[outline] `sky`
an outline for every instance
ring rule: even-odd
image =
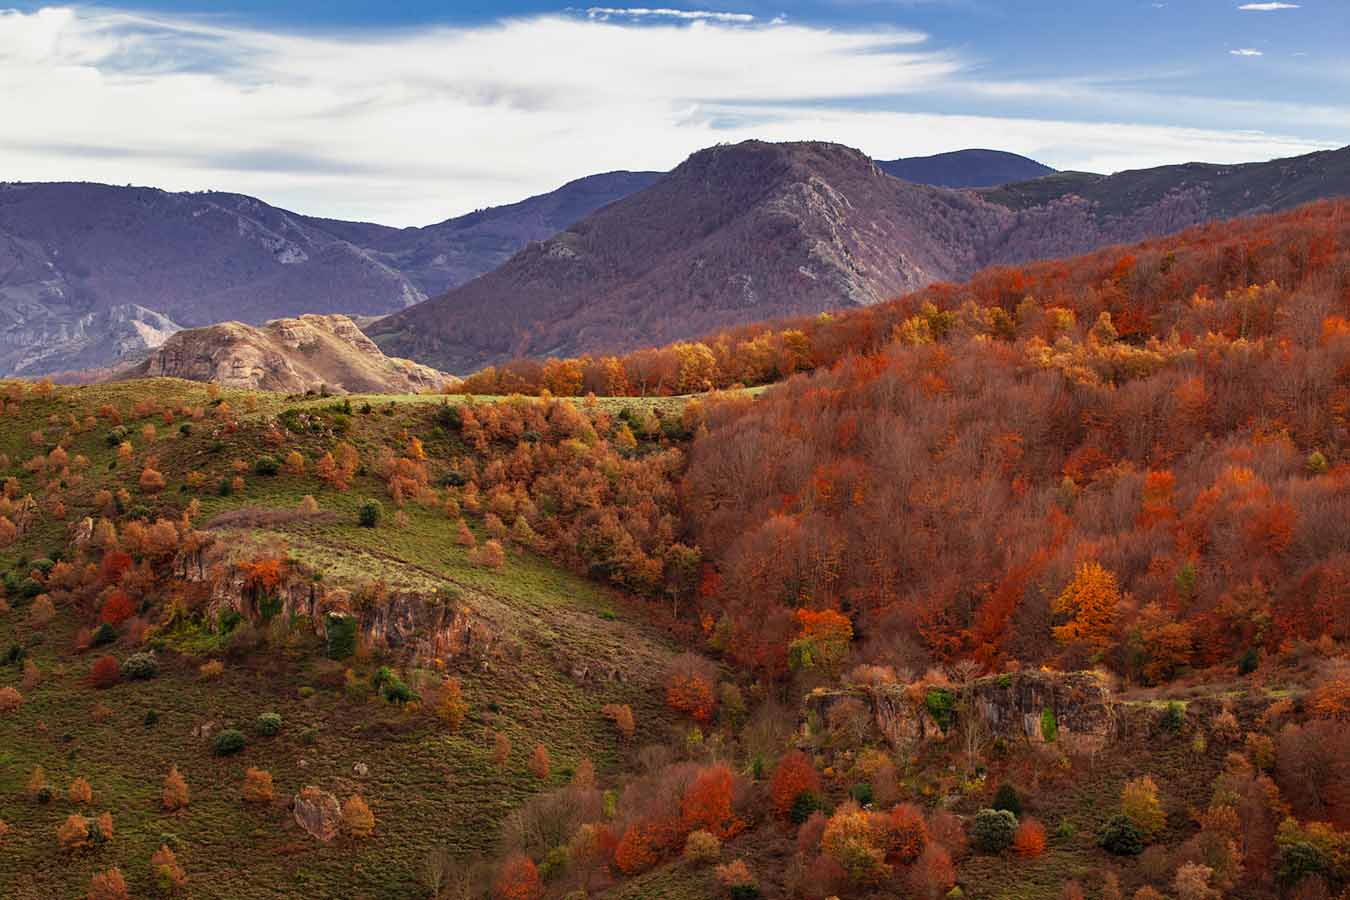
[[[528,0],[427,2],[423,0],[165,0],[61,6],[0,0],[0,180],[77,180],[244,193],[301,213],[405,226],[425,224],[550,190],[571,179],[609,170],[668,170],[700,147],[746,139],[838,141],[882,159],[985,146],[1029,155],[1057,168],[1105,172],[1188,161],[1243,162],[1350,145],[1350,0],[1000,0],[734,0],[566,5]]]

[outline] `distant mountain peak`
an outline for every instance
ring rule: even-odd
[[[978,148],[961,150],[920,157],[913,157],[877,162],[878,166],[892,176],[913,182],[951,188],[969,188],[994,187],[1004,184],[1034,179],[1055,173],[1054,169],[1032,159],[1005,151]]]

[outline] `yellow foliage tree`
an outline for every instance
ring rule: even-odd
[[[1098,650],[1108,649],[1112,642],[1120,598],[1120,592],[1115,576],[1096,561],[1088,561],[1079,565],[1072,580],[1052,603],[1054,613],[1068,617],[1068,622],[1053,629],[1054,638],[1062,644],[1084,643]]]
[[[1161,805],[1156,784],[1150,776],[1145,775],[1127,782],[1122,789],[1121,802],[1121,812],[1135,824],[1146,840],[1152,840],[1160,834],[1166,822],[1166,815]]]

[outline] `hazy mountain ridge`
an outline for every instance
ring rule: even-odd
[[[183,326],[208,325],[228,317],[256,324],[282,316],[334,312],[377,316],[405,307],[489,271],[530,240],[547,237],[580,216],[654,180],[657,174],[620,172],[588,177],[516,204],[479,211],[422,228],[399,228],[306,217],[243,195],[217,192],[172,193],[156,189],[82,183],[0,184],[0,373],[33,374],[114,363],[118,338],[95,327],[115,307],[138,306]]]
[[[1013,182],[1020,182],[1055,174],[1056,170],[1033,159],[1004,151],[981,149],[968,149],[920,157],[912,157],[876,162],[880,168],[892,176],[917,183],[950,188],[979,188],[994,187]]]
[[[735,324],[877,302],[932,282],[964,280],[983,267],[1083,253],[1101,246],[1167,234],[1213,219],[1289,208],[1313,198],[1350,193],[1350,149],[1244,166],[1186,165],[1103,176],[1072,172],[988,190],[951,190],[914,184],[886,175],[880,164],[849,148],[821,142],[774,144],[751,141],[699,151],[657,184],[586,217],[546,243],[531,245],[498,269],[455,290],[375,323],[367,329],[387,350],[461,373],[514,357],[618,352],[698,336]]]

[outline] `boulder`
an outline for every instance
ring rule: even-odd
[[[318,840],[324,842],[332,841],[338,834],[341,820],[341,809],[338,799],[332,794],[313,786],[307,786],[294,797],[292,806],[295,819],[302,829]]]

